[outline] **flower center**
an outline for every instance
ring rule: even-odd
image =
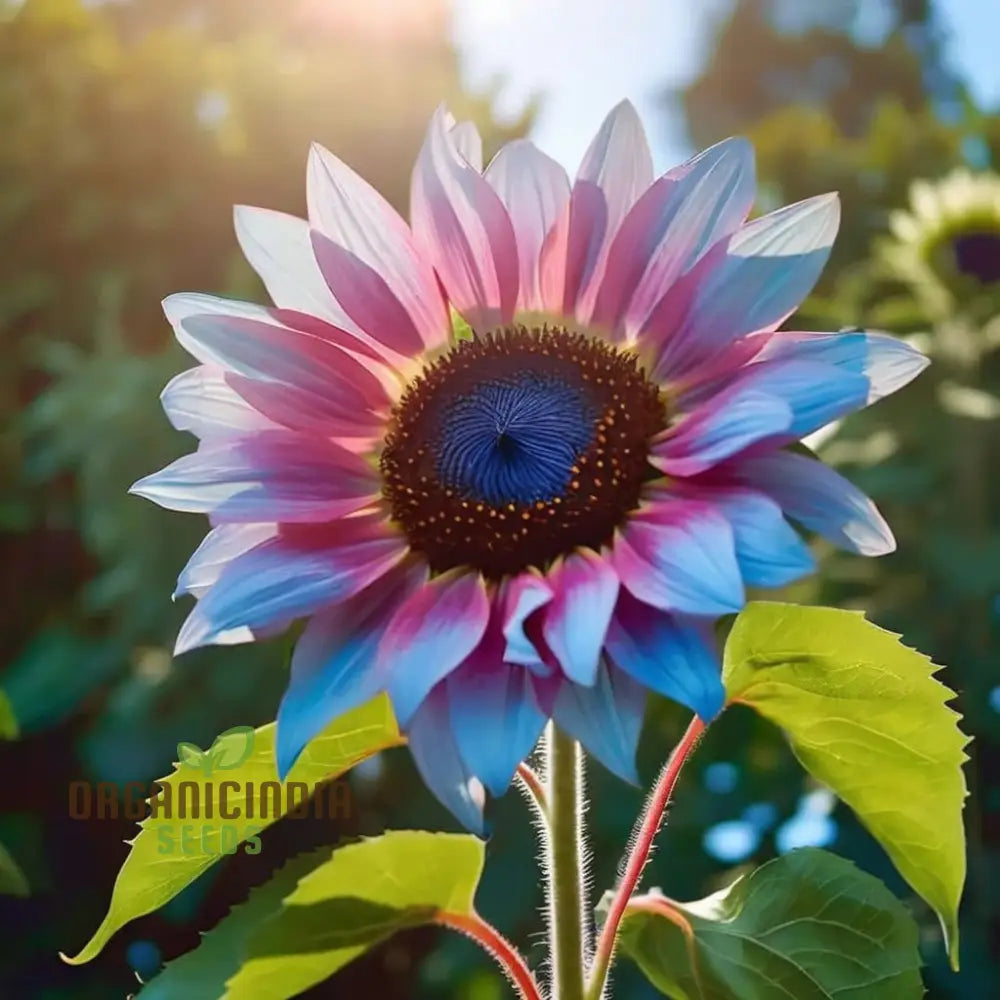
[[[666,426],[666,408],[659,388],[648,380],[634,355],[600,340],[567,330],[515,326],[458,344],[413,380],[394,410],[380,461],[385,497],[411,545],[438,572],[458,566],[473,566],[491,578],[510,575],[532,566],[543,569],[554,559],[580,545],[601,547],[637,505],[643,483],[659,474],[647,461],[649,439]]]
[[[964,276],[973,278],[984,285],[1000,281],[1000,233],[987,231],[964,233],[954,238],[952,242],[956,268]]]

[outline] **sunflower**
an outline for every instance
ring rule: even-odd
[[[961,167],[937,182],[918,180],[911,186],[909,211],[899,210],[890,215],[891,240],[883,246],[884,257],[899,275],[922,292],[962,295],[1000,286],[1000,177],[990,172],[974,173]]]
[[[484,791],[500,796],[550,718],[620,777],[635,780],[634,757],[647,691],[660,692],[710,720],[724,703],[713,622],[743,606],[746,586],[778,587],[813,571],[813,558],[789,519],[856,552],[876,556],[894,548],[893,536],[872,503],[840,475],[789,446],[815,429],[902,386],[925,365],[924,357],[895,339],[872,334],[774,333],[808,293],[823,268],[840,219],[836,195],[822,195],[747,222],[755,194],[753,150],[744,139],[728,139],[656,179],[643,128],[631,104],[621,103],[606,117],[571,184],[563,168],[527,140],[512,141],[484,168],[475,126],[436,111],[412,174],[410,224],[343,162],[317,145],[309,154],[306,221],[265,209],[237,208],[236,236],[275,304],[267,308],[200,294],[173,295],[164,304],[178,339],[200,364],[171,381],[161,398],[171,422],[199,438],[198,450],[134,485],[133,491],[171,509],[209,514],[212,528],[181,574],[177,590],[198,599],[178,638],[177,650],[253,640],[306,618],[277,720],[277,759],[281,774],[330,720],[380,692],[387,692],[424,781],[464,824],[482,831]]]

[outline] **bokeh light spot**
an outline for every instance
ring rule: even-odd
[[[715,859],[727,863],[737,863],[746,859],[756,850],[760,842],[760,833],[754,825],[744,820],[733,820],[719,823],[709,828],[704,835],[703,842],[704,850]]]

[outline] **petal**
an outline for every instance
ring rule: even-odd
[[[792,426],[793,414],[790,405],[780,398],[738,385],[708,401],[655,442],[650,455],[650,463],[672,476],[690,476],[708,469],[759,440],[787,433]]]
[[[506,665],[501,661],[503,640],[498,634],[486,638],[477,648],[446,680],[452,730],[458,748],[470,772],[478,777],[493,796],[501,796],[506,791],[517,767],[532,751],[548,719],[539,706],[529,671],[519,666]]]
[[[745,600],[739,568],[736,561],[732,529],[724,516],[710,505],[678,498],[652,504],[626,524],[615,541],[612,554],[613,564],[623,585],[640,600],[657,608],[708,616],[726,614],[740,610]]]
[[[746,139],[730,139],[715,145],[656,181],[634,205],[614,238],[594,311],[593,322],[632,334],[642,329],[651,312],[681,274],[688,270],[708,247],[733,233],[746,218],[755,197],[754,149]]]
[[[742,460],[734,464],[733,469],[738,479],[761,490],[773,498],[784,510],[785,514],[844,549],[868,556],[884,555],[895,550],[895,541],[891,531],[872,501],[838,473],[818,461],[790,452],[781,451]]]
[[[200,439],[221,439],[240,436],[259,431],[276,429],[276,425],[253,407],[228,385],[223,371],[209,366],[199,366],[176,375],[166,386],[160,396],[161,403],[170,422],[178,430],[191,432]]]
[[[782,587],[816,571],[816,565],[809,548],[784,517],[781,507],[773,500],[757,491],[712,487],[697,489],[695,495],[704,501],[712,503],[725,515],[733,529],[737,561],[746,585],[759,587]]]
[[[184,303],[181,315],[174,312],[175,301],[188,296],[172,296],[163,303],[168,314],[180,319],[175,324],[175,333],[182,346],[204,363],[221,367],[230,373],[252,379],[282,382],[333,400],[348,415],[356,410],[385,407],[389,400],[382,382],[357,359],[330,341],[280,324],[264,310],[256,318],[213,311],[193,314]]]
[[[258,274],[276,306],[318,316],[337,326],[349,325],[348,317],[333,296],[319,269],[311,244],[309,223],[304,220],[278,211],[239,205],[234,208],[234,220],[237,239],[247,260]]]
[[[644,130],[634,105],[624,100],[610,112],[584,155],[569,202],[546,242],[542,256],[542,289],[546,307],[569,316],[576,314],[585,323],[589,318],[612,240],[626,214],[653,181],[652,160]]]
[[[840,209],[836,194],[827,194],[795,204],[750,222],[732,237],[723,260],[713,268],[702,283],[683,323],[667,345],[662,364],[672,371],[680,371],[738,337],[754,332],[775,329],[799,306],[813,288],[825,265],[839,225]]]
[[[450,330],[448,315],[430,264],[421,255],[410,229],[396,211],[377,191],[337,157],[315,143],[310,152],[307,174],[307,199],[309,220],[312,227],[333,243],[347,251],[362,265],[376,274],[407,313],[424,346],[431,349],[446,343]],[[349,281],[359,270],[345,274],[324,272],[334,295],[352,318],[362,326],[355,314],[365,301],[352,293]]]
[[[483,579],[478,573],[456,570],[436,576],[412,594],[394,614],[386,627],[379,649],[380,668],[387,674],[387,688],[400,724],[405,727],[431,689],[474,651],[484,635],[490,612],[490,602]]]
[[[502,632],[506,641],[502,656],[505,662],[526,666],[533,670],[545,672],[541,653],[526,633],[525,624],[528,617],[552,600],[553,592],[548,582],[536,572],[528,571],[505,581],[501,586],[502,616]]]
[[[607,115],[583,157],[576,179],[597,185],[605,194],[609,210],[608,217],[615,229],[632,206],[653,181],[652,159],[644,129],[635,107],[627,100],[623,100]]]
[[[292,657],[289,683],[277,713],[276,752],[279,774],[283,780],[304,747],[338,717],[371,699],[383,688],[383,679],[376,667],[376,654],[383,623],[391,608],[404,599],[424,578],[424,572],[393,570],[356,595],[312,618],[299,638]]]
[[[606,630],[613,611],[619,588],[619,580],[613,568],[601,555],[583,548],[558,562],[548,574],[548,580],[554,595],[545,610],[543,636],[566,676],[576,683],[591,686],[595,681]]]
[[[293,430],[316,433],[324,437],[361,438],[370,439],[381,436],[385,429],[388,404],[379,405],[380,413],[363,405],[349,406],[344,395],[332,387],[328,393],[319,393],[314,390],[280,382],[264,381],[228,372],[225,377],[226,384],[255,410],[265,416],[271,424]]]
[[[670,615],[644,604],[623,592],[608,632],[606,648],[615,665],[629,674],[642,685],[690,708],[704,721],[709,722],[721,711],[725,700],[725,693],[721,678],[721,663],[709,629],[681,616]]]
[[[191,594],[199,598],[216,582],[224,569],[235,559],[251,549],[278,535],[278,524],[229,524],[216,526],[206,536],[190,558],[179,576],[174,594],[175,598],[183,594]]]
[[[288,521],[293,522],[323,522],[354,512],[375,500],[381,491],[378,476],[365,460],[334,443],[281,431],[271,431],[202,448],[199,452],[180,458],[166,468],[136,482],[130,491],[172,510],[213,514],[219,521],[242,522]]]
[[[411,216],[415,236],[432,261],[452,303],[476,330],[484,331],[509,321],[513,316],[518,294],[518,255],[512,223],[500,198],[483,176],[461,157],[447,134],[443,109],[438,108],[434,115],[413,172],[411,186]]]
[[[414,716],[408,732],[409,747],[417,768],[428,787],[466,828],[481,836],[486,833],[483,815],[485,796],[481,783],[471,773],[463,761],[450,728],[447,694],[443,685],[439,685],[424,700]]]
[[[483,169],[483,148],[482,139],[477,127],[473,121],[464,121],[451,126],[449,133],[450,138],[456,150],[476,171],[481,173]]]
[[[322,544],[309,544],[309,535],[290,538],[283,535],[264,542],[231,561],[195,607],[179,633],[176,654],[216,642],[219,636],[236,628],[258,629],[279,627],[352,596],[389,571],[406,554],[406,543],[394,533],[386,534],[380,518],[358,518],[342,521],[337,527],[340,537],[334,541],[321,536]]]
[[[869,390],[869,383],[866,376],[848,370],[815,362],[790,359],[752,363],[740,372],[733,384],[742,392],[762,393],[786,403],[792,412],[792,422],[788,430],[791,437],[800,438],[833,420],[865,405]]]
[[[485,179],[496,191],[509,213],[517,246],[519,265],[519,289],[517,308],[530,311],[541,311],[544,307],[539,276],[540,254],[545,237],[566,207],[570,196],[569,180],[563,167],[527,140],[521,139],[507,144],[499,151],[486,170]]]
[[[426,349],[421,333],[404,306],[381,275],[352,252],[337,244],[318,231],[313,231],[311,237],[314,252],[325,279],[357,326],[375,340],[402,358],[412,357]]]
[[[646,704],[646,689],[621,671],[602,662],[594,685],[583,686],[567,681],[562,682],[555,700],[552,717],[560,728],[584,745],[588,751],[613,773],[630,783],[638,784],[635,757]]]
[[[398,356],[392,357],[388,349],[352,326],[345,315],[345,326],[335,325],[318,316],[288,308],[273,308],[202,293],[175,293],[163,300],[162,307],[182,346],[191,351],[190,339],[182,329],[183,322],[193,316],[216,315],[265,323],[275,326],[280,330],[288,329],[309,335],[348,352],[359,360],[392,363],[398,361]]]
[[[869,381],[868,403],[873,403],[905,386],[928,366],[930,360],[918,350],[907,343],[891,335],[857,331],[844,333],[781,332],[774,334],[760,355],[760,360],[791,359],[815,361],[866,376]]]

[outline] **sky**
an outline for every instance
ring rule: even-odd
[[[605,113],[625,96],[636,104],[645,121],[657,166],[663,169],[685,158],[689,153],[682,131],[658,106],[657,95],[667,86],[683,85],[698,73],[713,11],[726,9],[724,0],[455,0],[454,36],[462,56],[465,78],[471,86],[483,86],[495,79],[503,79],[498,110],[513,117],[535,93],[545,98],[532,135],[538,145],[573,170]],[[1000,107],[1000,2],[996,0],[936,0],[941,18],[950,31],[948,57],[970,82],[976,96],[984,106]]]

